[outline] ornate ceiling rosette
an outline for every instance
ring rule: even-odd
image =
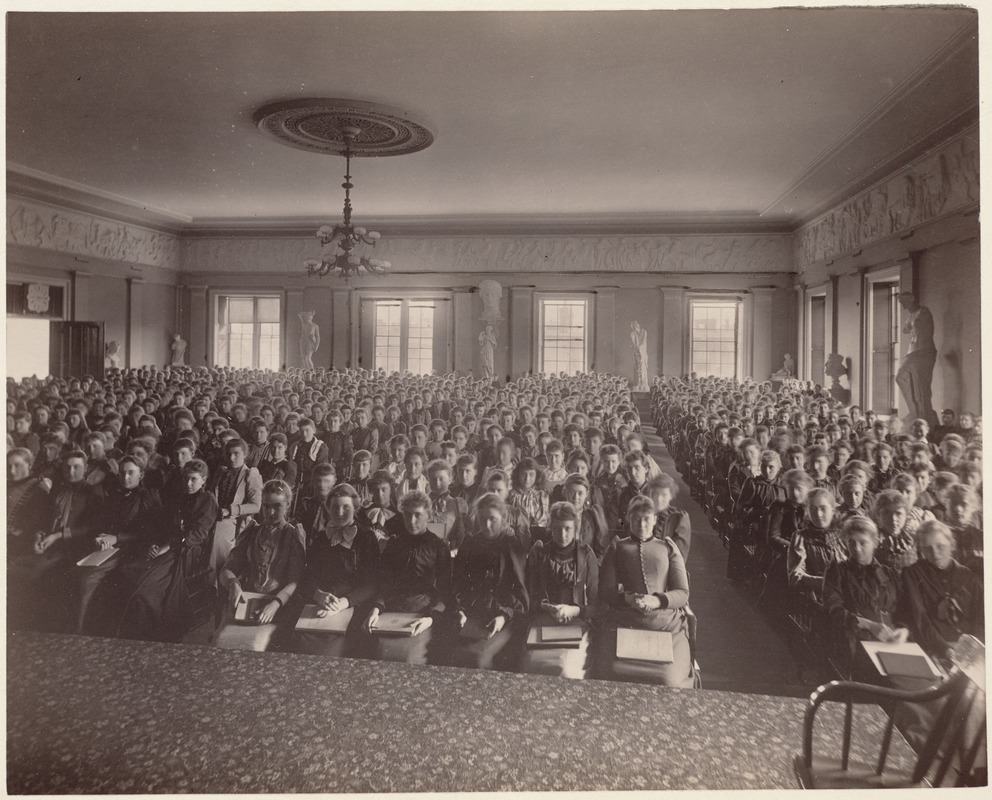
[[[346,144],[344,130],[352,134],[350,144],[352,157],[376,157],[402,155],[417,152],[430,146],[434,139],[432,132],[422,124],[415,121],[403,110],[363,101],[329,98],[304,98],[273,103],[258,109],[254,115],[253,120],[262,134],[283,144],[318,154],[345,155]]]

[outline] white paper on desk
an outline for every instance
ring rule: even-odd
[[[891,652],[906,655],[918,656],[923,657],[935,677],[943,677],[944,673],[925,652],[919,644],[914,642],[896,643],[890,643],[867,641],[861,641],[860,645],[869,657],[873,665],[880,675],[885,676],[889,675],[878,657],[879,651]]]
[[[645,661],[656,663],[672,663],[674,659],[672,636],[670,632],[623,628],[618,628],[617,633],[617,643],[616,654],[619,659]]]
[[[304,606],[295,627],[296,630],[338,633],[346,633],[353,616],[354,608],[349,607],[338,612],[321,617],[316,614],[319,608],[316,604],[309,604]]]
[[[97,550],[77,562],[77,566],[86,567],[94,567],[102,565],[119,552],[119,548],[115,546],[109,548]]]

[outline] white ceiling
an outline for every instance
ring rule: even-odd
[[[339,215],[343,159],[293,150],[262,137],[252,125],[252,113],[265,103],[297,97],[340,97],[374,101],[406,109],[435,132],[435,143],[423,152],[395,158],[360,159],[353,166],[356,220],[503,221],[526,215],[579,222],[702,220],[793,225],[937,135],[978,115],[977,25],[972,11],[946,7],[746,11],[93,14],[8,14],[7,117],[8,176],[26,172],[192,221],[192,227],[252,220],[289,222]]]

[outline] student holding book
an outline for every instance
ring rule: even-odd
[[[357,492],[348,484],[341,484],[333,489],[328,500],[328,517],[326,526],[317,532],[308,547],[306,572],[301,584],[296,605],[304,605],[290,647],[293,651],[326,656],[367,655],[370,643],[360,630],[375,593],[380,575],[380,546],[369,520],[359,512]],[[330,620],[335,630],[317,630],[318,623],[303,623],[313,618]]]
[[[506,505],[496,494],[486,493],[475,503],[475,532],[463,541],[453,562],[452,581],[456,629],[448,654],[451,665],[482,669],[504,668],[516,660],[514,651],[521,622],[526,616],[528,601],[525,579],[526,552],[520,541],[504,524]]]
[[[654,536],[657,513],[651,498],[639,496],[631,500],[627,513],[628,538],[614,540],[606,550],[600,575],[599,598],[602,609],[603,628],[598,633],[597,653],[598,672],[602,677],[686,688],[694,686],[685,610],[689,596],[688,578],[681,553],[671,539],[660,540]],[[632,629],[648,635],[623,634],[623,639],[632,638],[635,649],[629,653],[632,657],[618,657],[618,629]],[[656,633],[669,633],[671,649],[666,653],[648,652],[663,638]],[[667,650],[666,641],[658,649]]]
[[[293,614],[287,606],[302,577],[306,559],[303,528],[297,523],[287,521],[288,510],[291,504],[292,490],[284,481],[274,480],[264,485],[262,493],[262,523],[254,520],[242,531],[219,576],[219,584],[228,594],[221,625],[215,634],[213,643],[220,648],[265,651],[278,627],[286,627]]]
[[[527,644],[520,665],[523,672],[577,679],[584,679],[588,672],[589,627],[596,608],[599,584],[599,564],[591,546],[577,541],[582,516],[571,503],[562,501],[552,505],[550,512],[551,544],[536,541],[526,562],[526,574],[531,613]],[[579,638],[566,644],[549,643],[543,633],[546,627],[563,636],[567,628],[572,628]]]
[[[442,619],[450,602],[451,560],[449,547],[428,529],[431,512],[431,499],[418,489],[404,493],[399,503],[399,511],[404,523],[404,532],[389,541],[382,554],[382,572],[371,610],[364,620],[364,629],[374,636],[375,656],[381,660],[423,665],[427,663],[432,636],[431,626]],[[386,615],[397,613],[408,616],[393,634],[384,632],[387,626],[379,623]],[[388,617],[387,623],[398,618]]]

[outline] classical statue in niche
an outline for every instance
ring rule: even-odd
[[[479,339],[483,378],[487,380],[492,380],[495,376],[494,364],[497,341],[495,330],[492,324],[487,322],[484,331],[479,334]]]
[[[172,356],[171,365],[179,366],[184,364],[185,354],[187,347],[187,343],[178,332],[174,334],[173,341],[171,345]]]
[[[634,369],[635,373],[633,391],[649,391],[647,372],[647,331],[643,329],[638,321],[634,320],[631,324],[631,346],[634,356]]]
[[[316,311],[304,311],[299,313],[299,317],[302,323],[300,346],[302,361],[302,367],[305,369],[314,369],[313,356],[319,346],[320,340],[320,333],[319,326],[312,320]]]
[[[500,302],[503,292],[502,287],[497,281],[488,279],[480,282],[479,286],[480,296],[484,306],[481,319],[486,322],[496,322],[502,319],[500,311]]]
[[[931,385],[937,352],[934,340],[934,322],[930,310],[921,304],[911,292],[900,292],[899,301],[907,316],[901,331],[909,336],[909,350],[896,376],[896,382],[905,400],[908,420],[920,418],[927,420],[933,428],[938,422],[932,403]]]
[[[113,369],[119,369],[121,365],[121,348],[118,340],[111,340],[105,344],[105,367]]]

